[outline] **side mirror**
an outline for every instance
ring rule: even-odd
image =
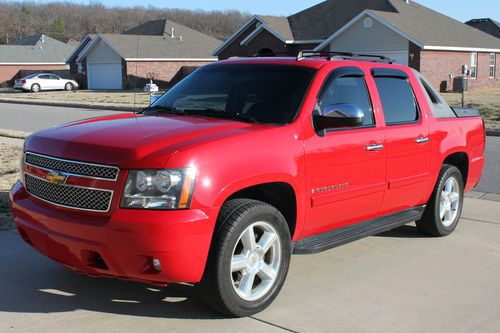
[[[313,123],[316,130],[319,131],[328,129],[347,128],[362,126],[364,122],[364,114],[362,110],[357,106],[353,104],[348,104],[341,103],[329,105],[323,108],[324,115],[313,115]]]

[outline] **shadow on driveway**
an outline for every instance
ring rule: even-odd
[[[0,312],[39,313],[67,312],[81,309],[96,312],[146,317],[193,319],[220,319],[224,318],[203,305],[196,297],[195,288],[190,285],[173,285],[163,288],[144,284],[105,278],[98,279],[78,274],[66,269],[39,254],[22,241],[14,230],[0,232],[0,277],[2,282],[0,286]]]

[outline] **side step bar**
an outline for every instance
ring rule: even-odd
[[[426,205],[423,205],[389,215],[337,229],[309,237],[299,240],[293,244],[293,254],[310,254],[317,253],[366,237],[381,233],[412,222],[418,220],[422,217]]]

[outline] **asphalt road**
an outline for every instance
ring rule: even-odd
[[[6,129],[17,130],[27,132],[31,132],[67,122],[118,113],[115,111],[111,111],[91,109],[59,107],[20,104],[0,103],[0,129]]]
[[[173,285],[164,289],[143,284],[109,279],[96,279],[76,274],[40,255],[22,241],[13,230],[0,232],[0,332],[239,332],[498,332],[500,321],[500,207],[497,202],[467,198],[463,218],[454,234],[444,238],[427,237],[421,234],[411,225],[365,239],[315,255],[294,256],[287,281],[277,300],[267,310],[250,318],[234,319],[224,318],[204,307],[196,297],[192,285]]]
[[[117,111],[113,111],[73,108],[43,106],[0,103],[0,129],[7,129],[31,132],[71,121],[117,113]],[[500,194],[500,137],[488,137],[486,151],[486,164],[482,179],[474,191],[489,193]],[[5,139],[0,138],[0,142],[6,142]]]

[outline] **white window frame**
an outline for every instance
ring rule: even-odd
[[[490,53],[489,58],[489,78],[495,78],[496,70],[496,53]]]
[[[470,76],[471,79],[477,79],[477,71],[478,57],[478,53],[476,52],[472,52],[471,55]]]

